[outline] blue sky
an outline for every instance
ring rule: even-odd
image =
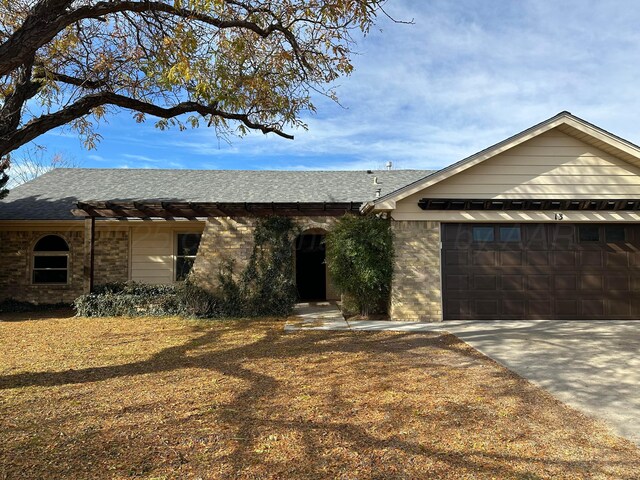
[[[640,143],[640,11],[634,1],[580,0],[389,0],[387,11],[397,19],[414,20],[414,25],[395,24],[382,16],[372,33],[358,43],[354,75],[341,80],[337,90],[342,106],[318,98],[318,114],[305,118],[310,130],[295,132],[294,142],[271,135],[254,134],[228,142],[217,139],[212,129],[157,131],[150,120],[144,125],[136,124],[126,112],[109,118],[98,130],[103,137],[96,150],[85,151],[76,137],[58,129],[38,139],[50,155],[60,153],[84,167],[266,169],[376,169],[391,160],[397,168],[441,168],[558,113],[567,110],[633,142]]]

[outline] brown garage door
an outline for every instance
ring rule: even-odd
[[[640,225],[602,224],[444,224],[442,258],[444,319],[621,319],[640,318]]]

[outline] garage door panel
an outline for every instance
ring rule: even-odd
[[[526,309],[525,310],[526,301],[522,300],[502,300],[502,311],[501,313],[503,317],[520,318],[525,315]]]
[[[496,252],[492,251],[472,251],[472,265],[477,266],[485,267],[486,266],[496,266]]]
[[[465,291],[465,292],[469,290],[469,277],[466,275],[445,275],[445,289],[450,291],[454,290],[459,291]]]
[[[528,290],[535,291],[541,291],[539,290],[547,291],[551,289],[551,276],[546,274],[540,275],[536,274],[527,276],[527,286]]]
[[[606,301],[605,315],[611,318],[623,318],[627,317],[631,315],[631,306],[630,302],[623,299],[617,300],[610,300]]]
[[[577,290],[577,279],[576,275],[565,275],[562,274],[554,276],[554,289],[558,291],[565,291],[573,292]]]
[[[475,300],[475,311],[477,311],[478,315],[483,316],[495,317],[498,316],[498,300]]]
[[[544,300],[528,300],[528,313],[526,316],[527,318],[536,319],[547,319],[552,317],[552,303],[548,299]]]
[[[547,266],[550,264],[549,259],[549,252],[545,251],[525,251],[526,259],[526,264],[530,266]]]
[[[630,265],[629,258],[629,252],[625,251],[614,251],[612,252],[605,252],[605,266],[609,269],[615,268],[619,268],[626,269]]]
[[[563,251],[554,251],[550,252],[552,259],[552,264],[556,266],[566,266],[575,267],[577,264],[577,252],[571,251],[561,250]]]
[[[445,266],[465,266],[469,264],[468,258],[469,256],[468,252],[462,251],[451,250],[446,252],[444,256],[445,262],[444,261]]]
[[[580,290],[586,292],[601,293],[604,287],[604,280],[603,275],[599,274],[593,274],[585,273],[580,276]]]
[[[473,224],[454,225],[443,225],[443,299],[445,319],[467,318],[474,319],[585,319],[640,318],[640,225],[624,225],[624,234],[620,236],[620,227],[592,224],[600,233],[581,238],[577,224],[521,224],[521,241],[500,241],[500,225],[482,224],[483,228],[494,227],[495,241],[473,242]]]
[[[630,291],[630,284],[628,276],[615,275],[608,275],[605,277],[606,289],[612,291],[621,291],[626,292]]]
[[[524,275],[503,275],[500,277],[501,283],[501,289],[506,291],[513,292],[524,292]]]
[[[475,275],[473,281],[473,283],[475,290],[479,290],[483,291],[490,290],[496,290],[497,284],[497,275]]]
[[[605,303],[603,299],[582,299],[581,302],[581,316],[591,318],[604,317],[605,313],[604,303]]]
[[[590,267],[588,266],[602,267],[604,262],[603,263],[603,258],[604,252],[598,251],[583,251],[579,253],[579,257],[580,265],[583,266]]]
[[[578,301],[575,299],[555,299],[555,309],[559,317],[560,316],[578,316]]]
[[[520,251],[500,251],[499,254],[499,266],[521,266],[523,263],[523,253]]]

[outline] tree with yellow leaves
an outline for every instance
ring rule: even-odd
[[[159,128],[207,125],[215,128],[219,134],[246,134],[250,129],[292,138],[285,130],[302,126],[301,113],[315,110],[310,95],[316,90],[335,99],[331,84],[337,77],[350,73],[354,31],[367,32],[384,6],[383,0],[0,0],[0,159],[51,129],[65,125],[76,131],[90,149],[99,138],[95,128],[97,121],[117,109],[128,109],[140,123],[150,116],[159,118],[156,124]]]

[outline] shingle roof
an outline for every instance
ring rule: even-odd
[[[381,195],[385,195],[434,172],[425,170],[346,171],[252,171],[230,170],[164,170],[142,169],[56,169],[12,190],[6,198],[0,202],[0,220],[24,220],[29,219],[48,220],[75,219],[70,211],[78,201],[133,201],[144,200],[229,203],[244,202],[353,202],[361,203],[375,199],[377,189],[381,189]],[[374,185],[374,176],[378,179],[379,185]]]

